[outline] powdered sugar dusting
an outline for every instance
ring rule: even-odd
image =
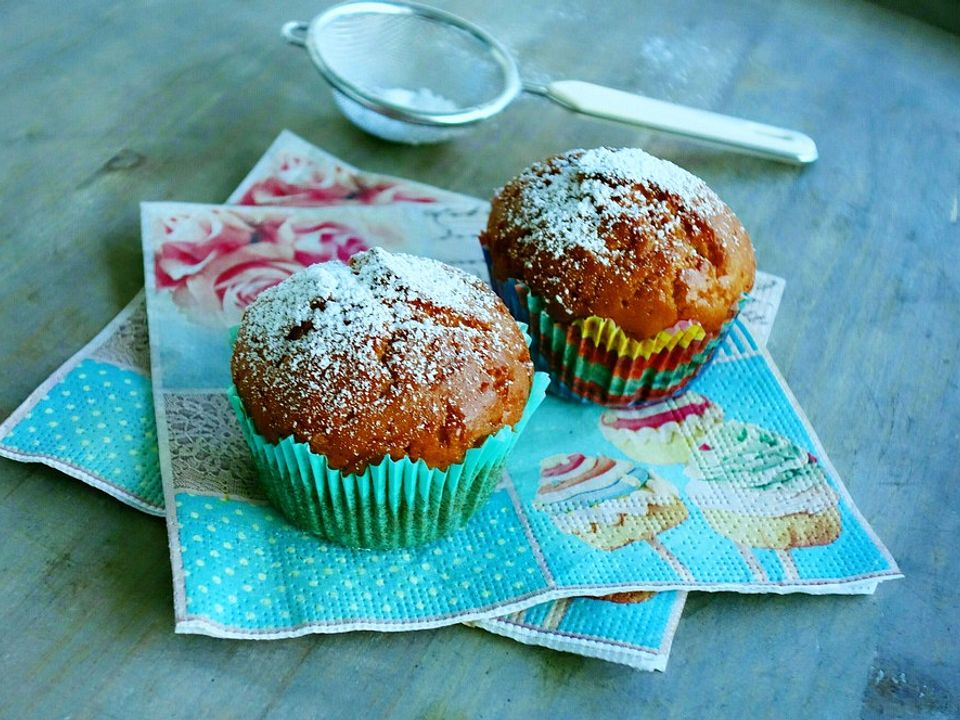
[[[492,323],[498,300],[479,279],[434,260],[387,252],[377,248],[355,255],[348,265],[336,262],[314,264],[261,294],[245,313],[238,340],[242,359],[276,376],[262,378],[279,396],[290,393],[291,384],[297,388],[295,396],[286,395],[288,401],[317,396],[346,406],[383,396],[376,389],[400,383],[430,384],[462,364],[464,353],[485,354],[489,344],[482,342],[484,328]]]
[[[590,150],[574,150],[543,163],[534,164],[520,179],[524,184],[522,205],[510,219],[511,223],[528,231],[521,242],[532,244],[556,257],[567,257],[574,248],[591,253],[602,265],[616,265],[617,249],[609,246],[604,235],[612,224],[621,219],[652,219],[657,238],[667,242],[679,222],[679,207],[707,214],[722,212],[724,205],[702,180],[670,162],[656,158],[637,148],[598,148]]]
[[[598,148],[585,151],[577,162],[583,175],[600,175],[614,178],[625,183],[649,185],[676,196],[686,205],[693,208],[701,207],[705,205],[715,205],[714,210],[718,211],[722,206],[716,196],[701,179],[671,162],[655,157],[638,148],[624,148],[618,149]]]
[[[378,247],[355,257],[351,264],[361,284],[372,287],[388,301],[426,302],[436,307],[463,314],[478,315],[489,321],[493,306],[493,297],[486,285],[473,276],[453,267],[433,259],[398,253],[391,254]]]

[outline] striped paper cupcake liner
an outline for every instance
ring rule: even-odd
[[[700,324],[684,322],[643,341],[632,340],[611,320],[595,317],[569,322],[556,321],[547,313],[544,302],[522,282],[511,278],[504,281],[495,280],[491,271],[491,284],[517,320],[528,324],[533,341],[531,354],[538,369],[548,373],[554,381],[551,385],[551,392],[567,399],[613,407],[629,407],[656,402],[681,394],[691,382],[710,362],[732,326],[735,314],[722,327],[719,333],[709,335]]]
[[[297,527],[337,543],[353,547],[388,549],[423,544],[459,529],[490,496],[501,478],[505,461],[530,418],[544,398],[549,379],[543,372],[534,374],[529,397],[520,420],[513,427],[505,426],[478,446],[467,451],[464,460],[443,470],[430,467],[422,460],[384,458],[380,463],[358,474],[347,474],[329,466],[325,456],[312,451],[308,445],[287,437],[273,444],[257,432],[234,388],[229,388],[228,395],[257,466],[261,484],[269,500]]]

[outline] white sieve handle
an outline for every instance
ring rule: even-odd
[[[817,146],[810,137],[798,132],[742,119],[678,105],[581,81],[566,80],[553,82],[535,90],[557,103],[582,114],[643,126],[730,146],[762,157],[798,164],[812,163],[818,156]]]

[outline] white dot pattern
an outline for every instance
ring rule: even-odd
[[[507,493],[500,490],[464,529],[435,543],[418,548],[394,550],[355,550],[323,541],[288,524],[269,506],[243,504],[233,500],[215,500],[183,493],[177,495],[178,515],[183,520],[179,536],[190,611],[236,627],[271,628],[308,623],[379,622],[388,624],[460,613],[490,605],[494,599],[504,600],[545,590],[549,586],[521,529],[520,521]],[[504,568],[502,555],[487,558],[476,550],[493,526],[502,536],[504,553],[511,555],[511,568]]]
[[[23,453],[37,456],[41,460],[51,460],[79,469],[116,489],[119,494],[133,497],[141,505],[162,509],[163,502],[150,378],[112,364],[88,359],[81,362],[44,396],[2,440],[2,444]]]

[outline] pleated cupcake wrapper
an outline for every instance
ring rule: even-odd
[[[687,322],[682,325],[658,333],[653,337],[639,342],[630,337],[612,320],[592,316],[582,320],[577,320],[572,324],[580,327],[582,335],[591,339],[598,347],[610,352],[614,352],[619,357],[642,358],[646,359],[666,349],[671,350],[679,346],[684,348],[705,338],[707,334],[702,326],[695,323]]]
[[[272,444],[257,432],[234,388],[230,388],[228,395],[257,466],[261,483],[269,499],[289,520],[302,529],[347,546],[386,549],[427,543],[460,528],[489,497],[500,480],[506,459],[533,413],[543,400],[549,379],[544,373],[535,373],[529,397],[521,418],[514,427],[506,426],[485,440],[479,447],[468,450],[463,462],[442,470],[431,468],[421,460],[384,458],[378,465],[369,467],[361,474],[347,474],[328,466],[327,458],[289,436]]]
[[[659,401],[680,394],[700,371],[707,366],[732,326],[735,315],[724,324],[717,335],[709,335],[699,324],[687,324],[643,341],[631,340],[613,321],[596,317],[570,323],[556,321],[547,313],[544,302],[521,281],[512,278],[502,281],[494,279],[489,255],[485,250],[493,288],[518,320],[527,323],[533,340],[533,358],[538,369],[549,373],[554,380],[550,391],[567,399],[616,407],[630,407]]]
[[[521,283],[515,283],[515,292],[526,301],[538,367],[545,368],[556,379],[555,392],[565,398],[615,407],[626,407],[661,401],[681,393],[694,378],[710,361],[732,325],[732,319],[725,324],[717,335],[683,342],[679,339],[647,357],[623,355],[604,347],[597,337],[584,332],[587,328],[578,323],[556,322],[545,310],[543,301],[532,293]],[[687,337],[682,330],[677,336]]]

